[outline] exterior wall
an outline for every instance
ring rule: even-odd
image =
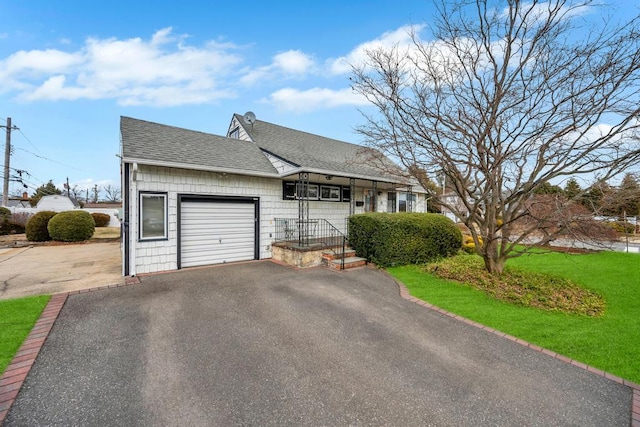
[[[38,210],[48,210],[58,212],[72,210],[76,208],[71,200],[67,196],[59,195],[50,195],[46,196],[43,196],[38,202],[37,206]]]
[[[248,135],[244,129],[240,124],[234,115],[233,118],[229,127],[227,134],[227,136],[235,129],[239,127],[239,135],[238,139],[242,140],[251,141],[250,137]]]
[[[178,245],[178,220],[177,216],[178,194],[193,194],[198,195],[260,197],[260,214],[259,251],[260,259],[271,258],[272,254],[271,246],[275,232],[275,218],[298,218],[298,202],[282,200],[282,180],[276,179],[244,176],[140,165],[136,175],[136,181],[131,183],[128,196],[130,212],[129,250],[130,254],[130,274],[137,274],[177,269]],[[168,203],[168,240],[138,241],[138,207],[139,193],[146,191],[167,193]],[[346,231],[346,219],[349,213],[349,202],[329,202],[311,201],[309,211],[312,218],[325,218],[342,232]],[[361,213],[363,208],[358,208]]]
[[[280,159],[268,153],[264,152],[263,153],[276,169],[280,174],[284,174],[289,173],[295,169],[291,164]]]
[[[178,269],[178,194],[255,197],[260,198],[259,259],[272,258],[272,244],[275,233],[275,218],[298,218],[298,200],[283,200],[281,179],[274,178],[264,178],[162,167],[140,165],[135,175],[135,181],[130,182],[128,199],[130,214],[129,242],[128,240],[130,267],[129,275]],[[167,193],[168,238],[164,240],[138,241],[139,192],[148,192]],[[325,219],[342,232],[346,231],[350,202],[309,201],[309,218],[314,219]],[[379,212],[386,212],[386,191],[378,197],[377,207]],[[363,188],[356,188],[355,201],[363,201]],[[424,206],[424,196],[418,193],[416,207]],[[364,206],[356,207],[355,213],[364,213]]]

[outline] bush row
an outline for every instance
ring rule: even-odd
[[[366,213],[349,217],[349,240],[357,255],[365,258],[381,267],[386,267],[396,265],[417,264],[452,255],[458,252],[462,245],[462,233],[451,220],[442,215],[419,213]]]
[[[85,211],[66,211],[58,213],[51,211],[41,211],[32,216],[27,222],[25,230],[26,238],[30,241],[43,241],[54,240],[68,242],[73,242],[82,241],[90,239],[95,230],[95,221],[91,214]]]

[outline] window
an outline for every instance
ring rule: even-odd
[[[283,199],[286,200],[295,200],[296,198],[296,183],[294,182],[283,182]]]
[[[398,212],[410,212],[415,211],[416,199],[416,195],[412,193],[399,193],[398,208]]]
[[[342,201],[345,202],[349,202],[351,199],[351,189],[352,188],[344,186],[346,187],[342,187]]]
[[[140,226],[140,240],[163,239],[167,239],[167,195],[155,193],[140,193],[140,208],[139,212]]]
[[[397,209],[396,204],[397,200],[396,199],[396,194],[397,193],[389,191],[387,197],[387,212],[391,213],[395,213]]]
[[[324,185],[320,187],[320,199],[323,200],[336,201],[340,201],[341,197],[341,188],[336,186],[324,186]]]
[[[229,138],[239,139],[240,133],[239,127],[235,127],[229,134]]]
[[[306,196],[308,199],[313,200],[317,200],[318,198],[318,185],[314,184],[302,185],[302,186],[298,184],[296,185],[298,197],[300,198]]]
[[[349,202],[351,199],[350,187],[346,186],[315,184],[310,183],[308,186],[308,200],[318,200],[334,202]],[[298,181],[283,181],[283,200],[296,200],[304,195]]]

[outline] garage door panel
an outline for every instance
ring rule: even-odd
[[[211,201],[200,201],[196,202],[184,201],[181,205],[181,267],[187,267],[248,260],[255,260],[255,245],[256,241],[255,228],[255,203],[246,203]]]

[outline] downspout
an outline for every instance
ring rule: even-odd
[[[130,219],[130,191],[130,164],[122,161],[122,174],[121,178],[122,192],[122,205],[119,217],[121,224],[121,243],[122,275],[127,277],[129,273],[130,233],[129,229]]]
[[[138,230],[139,229],[137,207],[137,186],[138,164],[133,162],[131,177],[130,201],[129,206],[131,206],[129,220],[129,232],[131,249],[129,253],[129,275],[133,277],[136,273],[136,246]],[[131,227],[131,223],[136,226]]]

